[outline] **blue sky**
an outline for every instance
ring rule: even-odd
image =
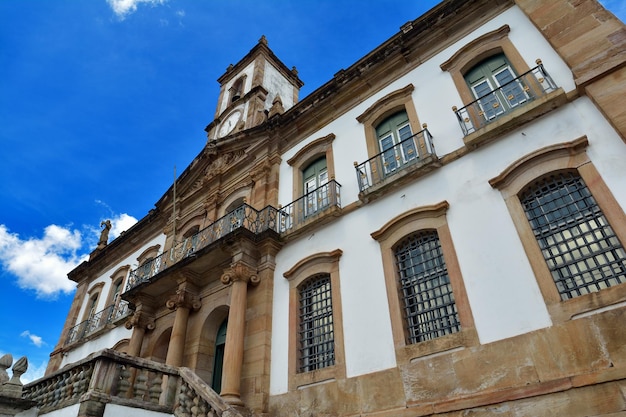
[[[74,293],[74,284],[65,276],[96,247],[102,219],[113,220],[112,238],[144,216],[172,183],[174,165],[180,173],[201,150],[205,142],[204,127],[213,120],[219,89],[217,81],[229,64],[238,62],[265,34],[270,47],[288,67],[296,66],[305,85],[301,90],[302,98],[399,31],[400,25],[419,16],[438,2],[434,0],[318,0],[314,1],[258,0],[205,1],[195,0],[0,0],[0,229],[0,323],[0,354],[11,353],[15,359],[27,354],[31,367],[22,379],[28,381],[42,375],[50,353],[57,342]],[[626,16],[626,1],[603,1],[604,5],[624,20]]]

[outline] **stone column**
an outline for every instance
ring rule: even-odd
[[[153,330],[155,327],[155,322],[152,314],[149,314],[143,304],[139,304],[136,309],[134,314],[126,321],[125,326],[128,329],[133,329],[128,349],[128,354],[137,357],[141,357],[141,350],[146,330]]]
[[[220,394],[225,401],[233,405],[243,405],[240,396],[240,386],[243,362],[246,311],[247,307],[247,284],[257,285],[259,280],[254,269],[242,262],[235,262],[225,271],[221,278],[222,283],[227,285],[232,283],[229,314],[223,366],[222,389]]]
[[[176,311],[165,364],[177,367],[182,366],[183,362],[184,349],[187,327],[187,322],[189,317],[190,311],[197,311],[201,306],[201,302],[199,298],[192,289],[190,284],[186,282],[181,282],[175,295],[174,295],[167,300],[166,305],[169,309]]]

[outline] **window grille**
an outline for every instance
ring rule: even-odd
[[[608,222],[583,180],[574,172],[561,172],[546,177],[536,182],[521,193],[520,199],[562,300],[566,300],[626,282],[626,252]]]
[[[395,249],[396,262],[399,274],[400,295],[403,301],[408,343],[415,343],[429,340],[460,331],[460,322],[441,247],[436,231],[424,231],[412,235],[400,242]]]
[[[335,361],[331,287],[330,276],[326,274],[320,274],[310,278],[302,284],[299,289],[300,302],[299,307],[299,372],[306,372],[334,365]]]

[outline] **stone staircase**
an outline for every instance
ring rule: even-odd
[[[22,398],[35,402],[39,416],[79,404],[78,417],[102,417],[105,413],[105,408],[110,404],[128,408],[124,415],[133,416],[132,409],[138,409],[163,415],[173,415],[177,417],[254,417],[252,413],[245,409],[229,405],[189,368],[176,368],[148,360],[134,357],[109,349],[93,353],[84,359],[23,387]]]

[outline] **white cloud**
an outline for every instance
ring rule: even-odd
[[[39,365],[35,365],[27,358],[28,363],[28,367],[26,372],[21,376],[20,380],[23,384],[27,384],[43,377],[45,373],[48,364],[48,360],[43,360]],[[19,359],[11,355],[14,363]],[[10,378],[11,376],[11,369],[7,369],[7,372]],[[0,351],[0,357],[4,356],[5,352]]]
[[[45,345],[47,345],[46,344],[40,336],[31,333],[27,330],[20,334],[21,337],[26,337],[30,339],[33,344],[37,347],[41,347]]]
[[[34,364],[29,361],[28,369],[22,376],[20,379],[23,384],[27,384],[43,377],[45,373],[48,364],[48,360],[44,360],[38,365]]]
[[[133,13],[137,10],[138,4],[142,3],[151,5],[153,6],[165,4],[168,0],[107,0],[107,2],[114,12],[121,20],[125,19],[128,15]]]
[[[80,232],[55,225],[45,227],[43,237],[35,238],[21,239],[18,234],[10,233],[5,225],[0,224],[0,266],[18,278],[18,284],[21,288],[35,290],[39,297],[53,297],[61,293],[71,293],[75,287],[75,283],[67,279],[67,273],[76,267],[82,260],[77,252],[82,245]]]
[[[55,225],[50,225],[45,228],[42,237],[34,237],[23,239],[16,233],[11,233],[5,225],[0,224],[0,269],[8,272],[16,277],[19,287],[35,291],[40,298],[53,298],[62,293],[68,294],[74,291],[75,283],[67,278],[67,274],[88,258],[88,254],[96,248],[101,229],[86,227],[86,240],[80,231]],[[137,219],[125,213],[111,217],[112,228],[110,232],[109,242],[137,223]]]
[[[125,213],[122,213],[111,219],[112,227],[110,232],[111,234],[111,238],[115,238],[119,236],[123,232],[131,228],[135,224],[136,224],[138,220],[132,216]]]

